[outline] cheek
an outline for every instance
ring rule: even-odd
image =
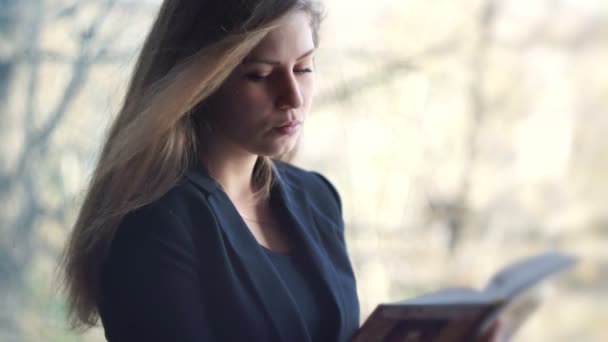
[[[253,138],[266,129],[268,113],[272,113],[272,102],[268,100],[265,92],[250,88],[248,89],[235,89],[230,93],[226,93],[222,94],[221,108],[217,108],[215,115],[215,121],[218,128],[226,134],[234,139],[240,140]]]
[[[266,93],[258,89],[250,87],[241,87],[222,94],[221,108],[218,108],[217,115],[218,120],[223,121],[223,118],[229,118],[233,121],[248,122],[259,118],[262,113],[266,112],[270,102]]]
[[[249,87],[245,87],[240,93],[239,98],[235,98],[235,105],[239,106],[243,111],[254,113],[254,116],[260,112],[264,112],[268,111],[268,108],[272,106],[273,102],[270,93],[262,86],[257,86],[253,85]]]

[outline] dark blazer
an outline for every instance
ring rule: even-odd
[[[178,185],[157,201],[127,215],[119,227],[103,270],[99,311],[108,341],[174,341],[193,342],[218,341],[311,341],[308,331],[292,297],[226,194],[204,169],[190,170]],[[332,304],[326,308],[335,319],[335,341],[348,341],[359,326],[359,308],[352,268],[346,250],[340,198],[332,184],[323,176],[282,162],[275,162],[277,181],[271,191],[271,197],[276,199],[289,224],[284,228],[297,241],[313,266],[323,291]]]

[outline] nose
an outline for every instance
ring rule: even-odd
[[[296,75],[291,72],[287,73],[281,78],[281,82],[277,85],[278,95],[276,100],[278,109],[295,109],[301,107],[303,104],[303,98],[301,90]]]

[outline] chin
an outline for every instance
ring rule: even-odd
[[[293,149],[289,148],[291,149],[283,149],[271,151],[267,151],[258,155],[260,155],[271,158],[277,158],[283,155],[287,154],[293,150]]]
[[[263,156],[272,158],[287,154],[293,150],[295,146],[295,143],[291,143],[280,146],[268,146],[267,148],[263,148],[258,151],[257,154]]]

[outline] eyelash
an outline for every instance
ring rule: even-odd
[[[294,70],[294,72],[299,74],[310,73],[314,71],[310,68],[303,68],[305,69]]]
[[[252,81],[262,81],[268,78],[269,76],[270,75],[263,76],[253,73],[245,75],[247,78]],[[314,71],[310,68],[303,68],[305,69],[294,70],[294,73],[299,74],[311,73]]]

